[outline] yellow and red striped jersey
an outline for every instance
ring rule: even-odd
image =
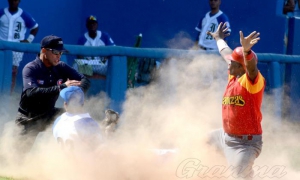
[[[225,91],[222,102],[222,111],[223,127],[225,132],[229,134],[241,135],[250,134],[255,135],[262,134],[261,122],[262,120],[261,106],[265,87],[265,79],[259,71],[258,74],[254,82],[251,81],[249,77],[246,73],[239,78],[229,75],[228,84]]]

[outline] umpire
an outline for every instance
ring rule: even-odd
[[[63,89],[70,86],[80,86],[85,93],[90,86],[90,81],[71,67],[65,63],[60,61],[61,55],[67,51],[64,47],[62,38],[51,35],[43,38],[41,42],[41,49],[36,59],[26,64],[22,72],[23,82],[23,90],[21,95],[21,99],[19,104],[18,113],[15,123],[22,129],[21,134],[21,142],[18,142],[18,148],[21,148],[24,153],[30,150],[38,133],[45,130],[54,120],[56,116],[63,112],[63,108],[56,108],[55,104],[59,96],[59,92]]]

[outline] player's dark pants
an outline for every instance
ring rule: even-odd
[[[29,114],[25,115],[25,114],[19,112],[15,121],[15,122],[21,129],[21,133],[19,134],[19,138],[17,142],[16,147],[19,151],[21,153],[26,153],[30,151],[39,132],[41,132],[51,125],[57,116],[64,112],[64,109],[60,108],[54,108],[54,109],[46,113],[38,115],[33,116]]]

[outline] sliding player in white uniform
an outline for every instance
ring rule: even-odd
[[[212,10],[207,13],[206,13],[205,17],[200,20],[195,29],[198,31],[197,38],[196,36],[195,46],[197,46],[204,50],[218,50],[217,45],[215,41],[211,35],[207,34],[208,30],[210,32],[215,32],[217,29],[220,22],[226,23],[227,27],[229,27],[228,30],[229,34],[231,31],[228,17],[219,9],[221,2],[221,0],[209,0],[209,4]]]
[[[83,108],[84,102],[84,94],[81,88],[77,86],[70,86],[60,91],[60,95],[64,100],[64,107],[67,112],[64,113],[55,120],[53,127],[53,133],[54,137],[64,150],[69,151],[92,151],[96,150],[98,146],[102,143],[103,139],[101,132],[100,127],[96,121],[92,119],[88,112],[87,114]]]
[[[31,43],[34,39],[38,31],[38,25],[31,15],[24,11],[20,8],[18,7],[20,2],[20,0],[8,0],[9,6],[9,7],[0,10],[0,40],[5,41],[19,42],[26,43]],[[13,60],[12,65],[13,63],[12,72],[12,76],[11,93],[13,92],[19,65],[22,60],[23,56],[23,52],[13,52]],[[31,30],[30,31],[29,35],[26,40],[25,37],[27,29]]]

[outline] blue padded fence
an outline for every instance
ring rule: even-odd
[[[106,76],[106,80],[102,80],[101,90],[105,91],[112,101],[109,107],[121,111],[121,105],[125,98],[125,94],[127,89],[127,57],[138,57],[164,59],[169,58],[192,58],[202,54],[205,52],[172,49],[154,48],[136,48],[115,46],[113,47],[89,47],[73,45],[65,45],[69,52],[68,55],[97,56],[102,56],[109,57],[108,66],[108,71]],[[299,121],[300,113],[297,109],[300,101],[300,85],[299,81],[300,73],[299,69],[300,61],[300,56],[264,53],[258,53],[259,64],[258,65],[260,70],[266,79],[267,81],[267,88],[266,92],[273,96],[273,101],[272,106],[274,114],[278,117],[279,124],[282,118],[287,118],[295,121]],[[37,54],[40,49],[40,44],[27,44],[10,42],[0,41],[0,67],[0,93],[5,94],[9,93],[11,78],[11,68],[12,64],[11,59],[12,59],[11,50]],[[283,103],[285,94],[288,95],[289,105]],[[72,64],[72,60],[66,58],[65,60],[68,64]],[[20,66],[19,73],[22,67]]]

